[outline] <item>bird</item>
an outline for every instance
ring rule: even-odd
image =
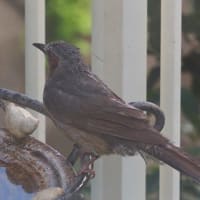
[[[43,97],[44,105],[57,125],[72,142],[78,145],[82,152],[91,153],[98,156],[116,154],[123,156],[133,156],[136,152],[149,155],[154,158],[165,163],[179,171],[193,178],[195,181],[200,182],[200,167],[198,162],[180,148],[176,146],[165,137],[156,129],[150,125],[144,112],[137,108],[128,104],[116,94],[101,80],[91,71],[89,66],[85,64],[78,48],[70,43],[63,41],[54,41],[46,44],[38,43],[33,43],[33,45],[42,51],[46,56],[48,63],[49,70],[43,93]]]

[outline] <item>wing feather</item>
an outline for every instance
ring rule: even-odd
[[[166,142],[167,140],[156,131],[149,126],[146,119],[146,115],[142,111],[127,104],[115,94],[99,79],[91,74],[83,73],[79,81],[73,79],[77,78],[72,76],[73,83],[68,83],[73,86],[73,91],[70,87],[66,87],[66,78],[64,83],[61,78],[55,83],[46,87],[44,101],[48,109],[56,119],[65,124],[68,123],[91,134],[93,133],[103,135],[108,135],[137,142],[152,144],[161,144]]]

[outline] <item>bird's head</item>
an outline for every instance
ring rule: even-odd
[[[51,42],[46,44],[38,43],[33,43],[33,45],[42,51],[47,57],[48,62],[50,69],[49,69],[51,74],[58,66],[59,66],[60,62],[67,62],[71,64],[70,66],[73,66],[74,63],[75,65],[80,62],[81,58],[79,49],[76,47],[66,42],[62,41],[57,41],[55,42]]]

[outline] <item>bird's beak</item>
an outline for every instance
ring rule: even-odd
[[[37,43],[33,43],[33,47],[34,46],[39,49],[43,52],[46,53],[45,48],[45,44]]]

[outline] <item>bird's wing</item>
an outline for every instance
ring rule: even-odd
[[[93,133],[103,135],[108,135],[118,137],[118,138],[131,140],[137,142],[152,144],[161,144],[167,140],[159,134],[149,126],[146,120],[146,115],[142,111],[138,109],[128,105],[108,88],[105,84],[94,75],[88,72],[84,72],[81,76],[79,81],[75,81],[73,86],[73,90],[70,90],[69,87],[65,87],[66,82],[62,82],[62,79],[58,82],[47,89],[46,94],[45,103],[50,112],[55,118],[63,123],[70,123],[80,129],[84,130],[89,133]]]

